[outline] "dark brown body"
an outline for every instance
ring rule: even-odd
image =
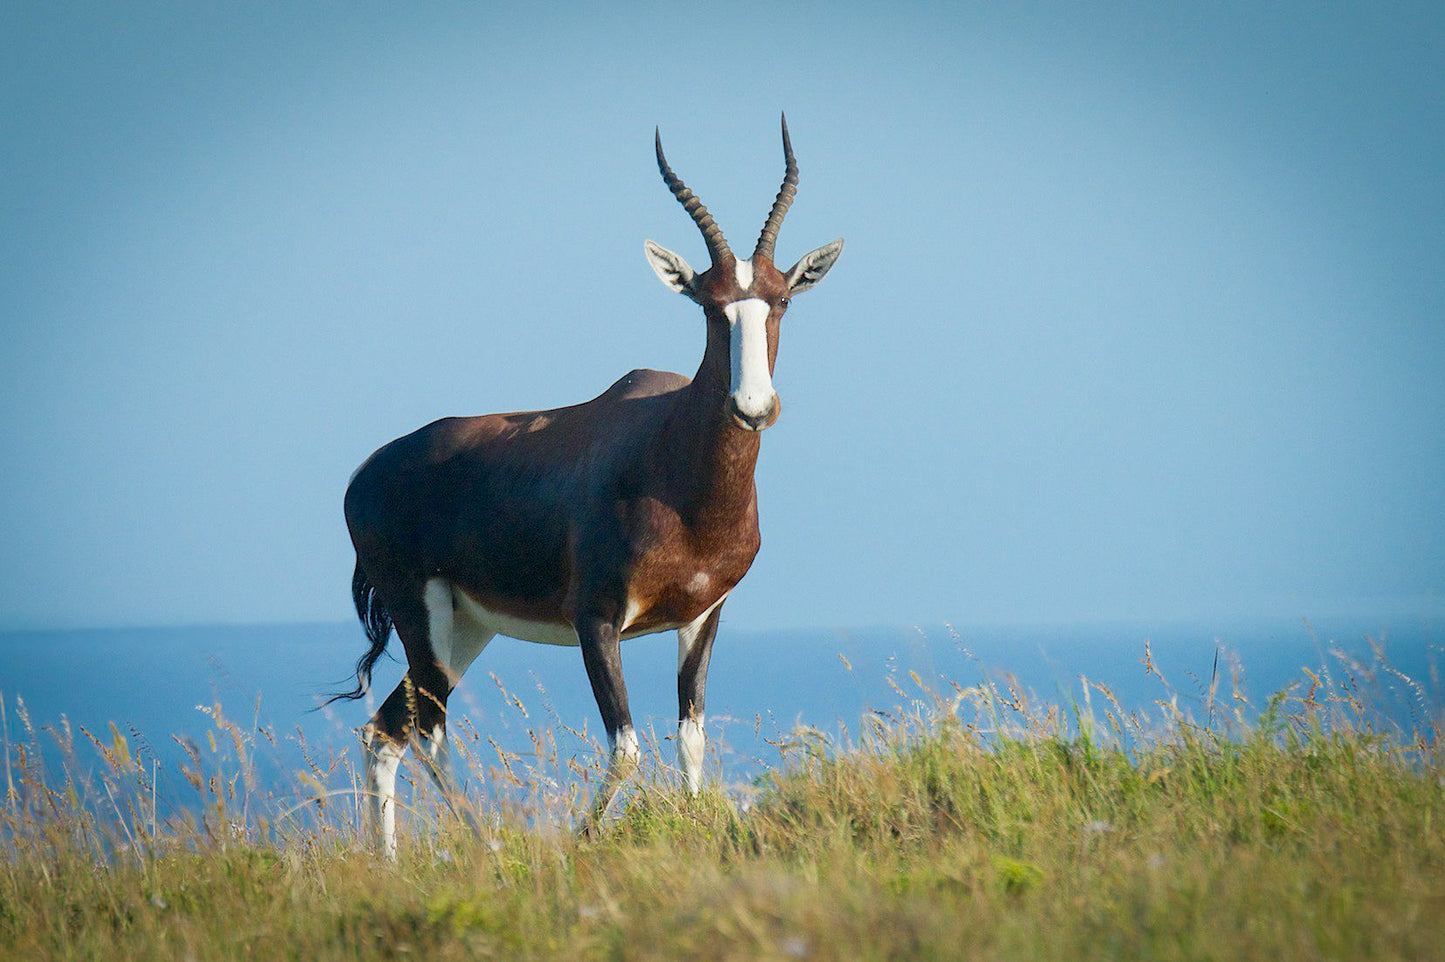
[[[385,647],[388,628],[394,625],[407,653],[408,674],[381,706],[369,726],[369,736],[403,747],[411,737],[440,738],[452,687],[494,634],[579,647],[610,739],[632,730],[618,644],[623,638],[676,628],[688,646],[678,662],[679,718],[702,715],[707,669],[722,603],[746,573],[760,546],[754,470],[760,446],[759,433],[738,427],[728,409],[729,365],[726,320],[709,310],[707,347],[695,378],[648,370],[633,371],[592,401],[554,410],[442,419],[383,447],[358,469],[348,488],[344,507],[357,558],[357,610],[383,612],[359,670],[365,674]],[[448,593],[457,616],[441,623],[435,608]],[[781,305],[771,323],[769,367],[774,358]],[[449,638],[434,638],[438,623],[448,625]]]
[[[721,409],[727,386],[691,382],[681,375],[637,369],[590,402],[554,410],[442,419],[383,447],[356,473],[346,495],[346,516],[361,568],[391,610],[433,578],[444,578],[488,610],[529,621],[574,626],[581,612],[611,617],[631,614],[623,627],[626,637],[687,625],[725,596],[745,575],[760,545],[753,472],[759,439],[727,425]],[[699,443],[698,425],[712,420],[711,444]],[[698,401],[712,395],[717,413],[704,418]]]
[[[611,774],[640,756],[622,675],[620,640],[665,629],[678,631],[679,760],[691,792],[700,786],[705,740],[703,717],[707,669],[723,602],[749,570],[760,544],[754,473],[762,431],[775,422],[781,409],[771,381],[783,316],[792,296],[819,283],[842,251],[841,239],[811,252],[784,274],[772,262],[773,244],[798,180],[785,122],[783,136],[787,174],[751,259],[738,259],[699,200],[668,167],[657,138],[657,160],[665,181],[701,230],[713,263],[699,275],[678,255],[648,241],[644,251],[661,281],[703,307],[707,333],[704,355],[694,378],[648,370],[635,370],[589,402],[554,410],[442,419],[381,448],[357,470],[345,495],[346,519],[358,558],[352,594],[372,645],[357,665],[359,698],[394,626],[407,652],[407,674],[366,726],[368,782],[386,851],[396,853],[392,804],[400,755],[415,740],[435,762],[430,771],[447,790],[445,727],[447,698],[462,674],[496,633],[544,643],[578,645],[613,751]]]

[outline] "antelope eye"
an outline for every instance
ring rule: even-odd
[[[790,297],[783,297],[780,302],[781,307],[785,309],[789,306],[790,302]]]

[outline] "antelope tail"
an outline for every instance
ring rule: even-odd
[[[386,650],[392,628],[392,619],[372,584],[368,580],[358,558],[352,581],[352,595],[357,615],[363,626],[370,643],[368,650],[356,662],[356,686],[351,690],[333,695],[326,703],[342,699],[353,700],[361,698],[369,689],[373,667]]]

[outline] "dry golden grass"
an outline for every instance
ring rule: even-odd
[[[1445,955],[1445,777],[1436,721],[1406,733],[1379,723],[1343,674],[1339,683],[1305,684],[1258,710],[1226,698],[1202,726],[1161,704],[1152,717],[1126,713],[1102,685],[1081,705],[1037,708],[1003,683],[914,697],[910,712],[882,717],[852,746],[801,730],[782,745],[787,763],[761,780],[752,799],[714,789],[689,799],[659,764],[646,765],[621,817],[593,838],[579,838],[568,828],[585,804],[585,787],[555,788],[562,763],[541,732],[536,758],[503,757],[479,774],[513,787],[512,802],[487,805],[480,835],[461,827],[422,785],[412,793],[399,862],[380,861],[363,846],[349,794],[320,797],[324,771],[304,776],[317,797],[289,814],[248,781],[255,735],[216,715],[219,743],[194,748],[192,776],[201,801],[191,819],[154,820],[145,773],[119,731],[81,742],[102,759],[100,775],[89,787],[75,774],[78,749],[57,732],[66,783],[43,785],[34,731],[7,745],[9,781],[0,837],[0,959],[474,958],[747,959],[1425,959]],[[231,771],[213,770],[211,755],[234,760]],[[473,732],[461,747],[485,746]]]

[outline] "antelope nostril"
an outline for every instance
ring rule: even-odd
[[[776,409],[776,400],[770,401],[762,411],[755,414],[744,411],[738,403],[736,398],[730,397],[728,405],[729,413],[740,426],[751,431],[760,431],[771,425]]]

